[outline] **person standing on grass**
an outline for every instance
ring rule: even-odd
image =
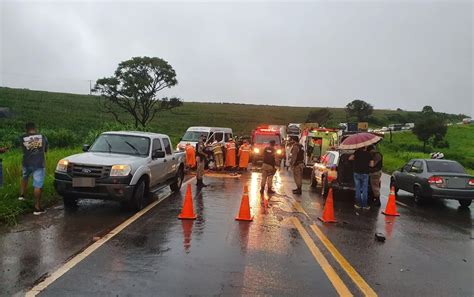
[[[3,186],[3,169],[2,160],[0,157],[0,188],[4,187]],[[0,147],[0,154],[6,153],[5,152],[9,149],[6,147]]]
[[[380,190],[382,173],[383,161],[383,155],[377,151],[375,146],[373,145],[368,148],[368,150],[371,155],[373,161],[370,170],[370,183],[374,198],[373,203],[374,206],[381,206],[380,195]]]
[[[29,177],[32,176],[33,182],[35,205],[34,215],[40,215],[46,212],[41,206],[41,199],[45,176],[45,155],[48,149],[48,142],[45,136],[38,133],[34,123],[26,123],[26,133],[20,138],[21,146],[23,150],[22,175],[19,200],[25,200],[25,194],[27,189]]]
[[[356,150],[354,154],[348,158],[353,161],[355,189],[356,204],[353,206],[358,209],[362,208],[366,210],[371,209],[368,205],[368,186],[370,169],[373,165],[371,154],[367,151],[367,147],[363,147]]]

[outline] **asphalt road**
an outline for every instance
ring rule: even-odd
[[[0,296],[22,295],[44,275],[59,276],[40,292],[40,296],[189,296],[251,296],[258,295],[281,296],[336,296],[350,293],[356,296],[375,294],[382,296],[473,296],[473,208],[461,209],[456,201],[435,201],[418,207],[409,194],[400,193],[397,206],[401,217],[384,217],[377,208],[366,211],[355,211],[351,195],[338,195],[334,197],[335,214],[338,224],[323,224],[317,218],[322,212],[324,201],[306,182],[302,196],[291,195],[292,179],[285,170],[276,175],[275,184],[278,194],[261,197],[258,192],[259,172],[248,173],[238,178],[216,175],[205,179],[211,185],[198,193],[193,184],[194,204],[198,217],[196,221],[181,221],[177,219],[185,191],[185,187],[179,194],[157,193],[160,203],[134,220],[113,203],[87,202],[75,213],[65,213],[62,208],[50,210],[46,216],[26,218],[20,226],[2,231],[0,235],[1,268],[0,273]],[[244,183],[250,187],[250,202],[254,216],[254,222],[238,222],[233,219],[238,211]],[[384,176],[382,201],[385,206],[388,191],[388,178]],[[128,224],[112,235],[107,233],[127,218]],[[382,243],[373,239],[376,232],[385,233],[386,241]],[[93,242],[94,237],[102,238],[82,253],[76,254]],[[62,274],[54,273],[59,268]]]

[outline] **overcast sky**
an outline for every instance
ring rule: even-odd
[[[176,69],[179,85],[169,90],[166,95],[179,96],[186,101],[231,102],[284,105],[344,107],[352,99],[363,99],[380,108],[419,110],[425,105],[431,105],[439,111],[474,115],[473,78],[473,1],[344,1],[294,2],[215,2],[203,3],[125,2],[89,1],[85,2],[9,1],[0,0],[1,37],[0,84],[4,86],[77,93],[89,93],[89,80],[111,75],[119,62],[134,56],[158,56],[168,61]]]

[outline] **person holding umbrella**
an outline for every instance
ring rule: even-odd
[[[368,187],[370,168],[374,166],[374,162],[370,153],[368,152],[367,147],[380,141],[382,137],[369,133],[358,133],[348,137],[340,144],[339,149],[350,150],[357,150],[348,159],[353,161],[355,190],[355,196],[356,202],[354,206],[359,209],[362,208],[367,210],[371,208],[368,205]]]

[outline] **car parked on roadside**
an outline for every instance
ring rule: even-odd
[[[453,199],[458,200],[461,206],[468,207],[474,198],[474,176],[467,174],[462,165],[455,161],[443,159],[412,159],[404,166],[399,170],[393,173],[391,179],[391,184],[395,189],[395,191],[402,190],[412,193],[417,203],[421,202],[428,199]]]
[[[84,145],[84,153],[69,156],[59,161],[56,168],[54,185],[56,190],[63,198],[64,204],[67,208],[76,207],[78,199],[95,199],[119,201],[136,210],[142,209],[146,204],[150,192],[170,185],[171,191],[180,191],[184,176],[184,152],[173,152],[171,141],[167,135],[143,132],[107,132],[100,135],[91,146]]]

